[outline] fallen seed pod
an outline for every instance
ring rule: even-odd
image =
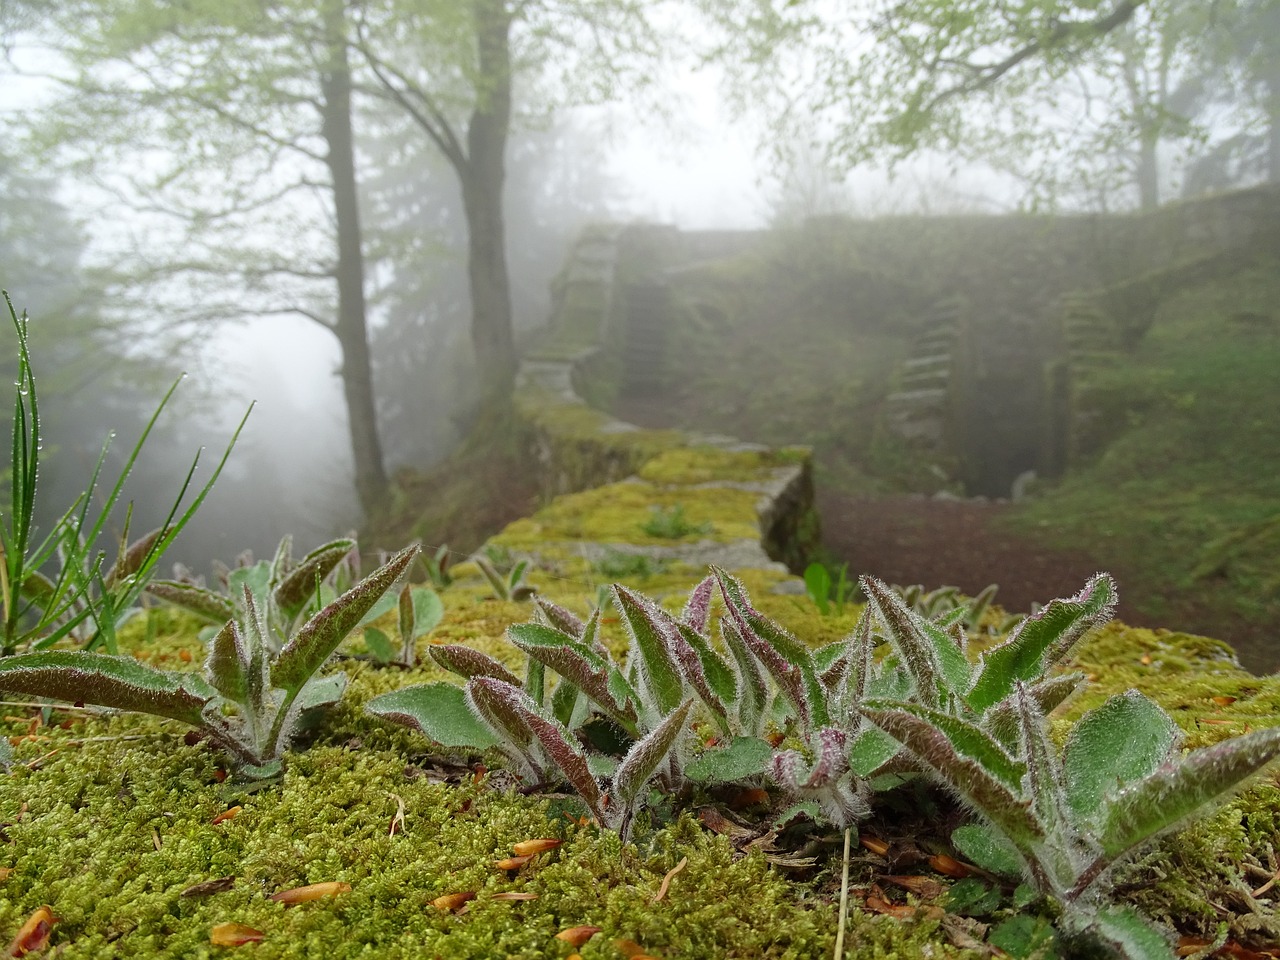
[[[308,885],[278,892],[269,896],[269,900],[289,905],[293,905],[343,893],[350,892],[352,888],[349,883],[332,881]]]

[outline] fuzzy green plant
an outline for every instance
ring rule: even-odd
[[[129,657],[65,650],[21,654],[0,659],[0,690],[38,697],[156,715],[188,724],[225,751],[250,774],[269,775],[279,769],[282,755],[301,728],[321,709],[339,701],[346,687],[346,674],[317,675],[341,643],[412,562],[419,548],[410,546],[309,618],[277,649],[269,638],[269,629],[249,582],[242,583],[239,611],[213,637],[201,673],[164,671]]]
[[[166,392],[125,461],[125,465],[100,504],[94,502],[111,439],[105,443],[87,481],[85,489],[41,537],[35,522],[36,493],[43,439],[36,382],[29,351],[26,315],[18,316],[6,292],[5,299],[17,337],[19,367],[14,402],[8,506],[0,520],[0,655],[48,648],[68,637],[87,649],[98,647],[116,653],[116,629],[137,610],[137,602],[164,553],[198,510],[225,465],[249,414],[245,413],[213,473],[184,511],[181,506],[189,491],[199,459],[198,453],[160,528],[130,542],[131,507],[126,511],[114,561],[108,566],[102,544],[126,482],[156,422],[181,382],[181,377]]]
[[[1049,741],[1047,713],[1080,679],[1034,678],[1063,657],[1087,627],[1107,617],[1115,599],[1110,579],[1099,575],[1075,598],[1051,603],[968,671],[953,657],[949,668],[927,650],[914,653],[915,698],[867,698],[858,709],[872,723],[902,745],[914,761],[979,814],[982,823],[960,827],[951,838],[961,853],[992,872],[1021,877],[1061,905],[1063,933],[1097,942],[1131,960],[1168,960],[1173,954],[1166,934],[1134,910],[1108,901],[1108,883],[1115,867],[1142,850],[1156,837],[1214,809],[1280,753],[1280,728],[1259,731],[1181,756],[1177,728],[1161,708],[1134,690],[1115,696],[1077,721],[1060,752]],[[889,593],[872,587],[873,600],[887,601]],[[936,651],[944,638],[932,634]]]

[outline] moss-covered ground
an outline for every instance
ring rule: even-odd
[[[630,848],[579,819],[573,800],[554,791],[523,794],[492,757],[443,755],[419,736],[375,721],[360,710],[369,697],[411,683],[440,678],[439,671],[392,669],[349,658],[338,664],[353,677],[347,701],[289,758],[284,778],[264,784],[238,783],[216,751],[187,741],[177,724],[129,715],[103,716],[81,709],[4,705],[4,732],[15,742],[15,767],[0,783],[0,928],[8,937],[43,903],[59,918],[50,941],[61,957],[214,957],[242,951],[261,957],[566,957],[573,951],[554,934],[581,924],[602,929],[577,951],[584,957],[619,958],[637,950],[663,958],[830,956],[835,934],[839,838],[819,832],[796,838],[763,829],[780,797],[742,811],[732,794],[692,797],[682,809],[661,802]],[[1275,903],[1266,891],[1253,898],[1280,845],[1280,785],[1267,776],[1210,821],[1168,840],[1119,879],[1125,896],[1188,934],[1209,933],[1225,917],[1235,938],[1257,944],[1280,935]],[[945,912],[947,879],[930,870],[923,856],[948,850],[940,822],[957,822],[944,799],[908,789],[885,796],[865,831],[895,844],[887,859],[855,849],[850,955],[900,958],[980,956],[983,927],[1013,912],[1000,898],[977,918]],[[1115,690],[1136,686],[1168,707],[1193,746],[1280,721],[1280,678],[1257,678],[1238,669],[1223,646],[1204,637],[1115,626],[1103,630],[1075,659],[1096,681],[1067,714],[1076,714]],[[501,631],[530,614],[530,605],[486,599],[477,581],[465,577],[444,593],[447,617],[428,642],[467,642],[518,665]],[[140,623],[125,633],[129,650],[171,668],[190,668],[203,654],[191,621],[157,610],[150,640]],[[849,630],[858,610],[823,619],[804,598],[771,594],[763,581],[754,590],[759,606],[815,646]],[[351,890],[290,908],[268,900],[269,895],[307,884],[337,881]],[[565,841],[515,872],[495,866],[519,841],[547,837]],[[238,948],[212,947],[211,930],[220,923],[240,923],[263,933],[262,943]],[[437,908],[431,901],[451,893],[476,894],[464,911]],[[587,597],[552,584],[551,594],[584,613]],[[624,645],[619,624],[607,622],[610,647]],[[893,885],[905,875],[917,878],[917,896]]]

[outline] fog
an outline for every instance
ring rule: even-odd
[[[213,27],[203,43],[183,44],[181,31],[138,29],[137,46],[108,55],[94,46],[93,27],[19,4],[0,23],[7,56],[0,80],[0,192],[0,281],[31,316],[34,359],[48,403],[42,513],[48,521],[70,500],[108,431],[118,432],[109,466],[117,468],[173,375],[189,373],[134,472],[135,528],[158,523],[197,448],[202,484],[249,404],[254,409],[223,475],[171,556],[200,572],[247,549],[262,556],[287,532],[303,547],[361,526],[370,493],[401,470],[426,470],[450,454],[512,360],[493,330],[509,325],[519,343],[548,318],[551,284],[571,243],[586,223],[666,223],[687,230],[801,230],[816,217],[882,218],[1038,211],[1072,215],[1132,211],[1276,178],[1280,146],[1264,92],[1279,82],[1246,56],[1239,33],[1203,43],[1219,26],[1163,22],[1147,12],[1090,48],[1035,52],[1028,68],[967,89],[968,77],[1018,52],[1006,40],[980,46],[955,36],[955,57],[923,70],[883,22],[840,17],[841,4],[786,4],[771,27],[739,26],[733,4],[659,5],[647,26],[619,20],[617,37],[574,21],[573,4],[541,4],[510,34],[517,65],[508,131],[493,91],[476,92],[469,45],[450,47],[427,24],[379,18],[377,4],[352,10],[345,68],[293,49],[289,23],[254,24],[236,44]],[[492,228],[503,217],[507,274],[499,285],[492,251],[468,241]],[[381,477],[355,467],[373,426],[381,443]],[[344,115],[350,126],[354,172],[336,164]],[[493,212],[493,151],[506,167],[501,210]],[[510,323],[495,291],[510,279]],[[64,53],[77,48],[89,59],[82,69]],[[299,26],[299,50],[316,39]]]

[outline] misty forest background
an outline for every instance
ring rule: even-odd
[[[191,373],[132,477],[137,531],[159,523],[198,446],[218,452],[252,397],[258,404],[222,479],[170,555],[200,573],[246,549],[268,555],[285,532],[303,547],[370,522],[405,489],[432,490],[427,477],[476,427],[492,430],[510,390],[522,338],[548,318],[550,283],[584,224],[660,216],[688,225],[794,229],[814,215],[1144,211],[1182,199],[1280,179],[1280,0],[1041,0],[1015,5],[939,0],[833,3],[816,0],[186,0],[0,0],[0,283],[32,318],[31,342],[47,429],[40,504],[48,520],[78,494],[109,431],[117,467],[177,373]],[[701,152],[723,157],[725,177],[753,169],[758,200],[707,211],[663,178]],[[638,143],[668,151],[678,166],[651,173],[627,155]],[[755,142],[752,168],[713,141],[731,129]],[[724,116],[708,141],[696,100],[714,92]]]

